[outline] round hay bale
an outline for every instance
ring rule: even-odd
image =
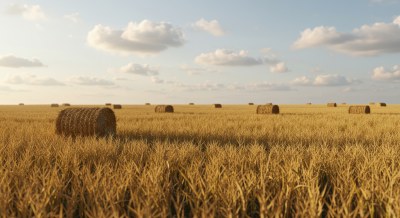
[[[277,105],[258,105],[257,108],[256,113],[259,114],[279,114],[280,110],[279,111],[279,106]]]
[[[308,105],[312,105],[312,103],[308,102],[309,103],[305,103]]]
[[[145,103],[145,105],[152,105],[149,103]]]
[[[273,103],[267,103],[264,105],[273,105]]]
[[[59,104],[54,103],[49,106],[53,107],[59,107]]]
[[[327,107],[337,107],[337,104],[335,103],[327,103]]]
[[[63,103],[62,106],[71,106],[71,104],[67,103]]]
[[[113,104],[109,103],[105,103],[106,106],[111,106]]]
[[[24,103],[19,103],[19,106],[24,106]]]
[[[189,103],[189,105],[194,105],[194,103]]]
[[[359,106],[350,106],[348,111],[350,115],[351,114],[370,114],[371,110],[370,111],[370,106],[366,105],[363,105]]]
[[[340,104],[345,105],[347,104],[344,102]]]
[[[386,107],[387,106],[386,103],[381,103],[383,102],[379,103],[378,102],[378,106],[382,107]]]
[[[220,104],[214,104],[214,108],[222,108],[222,105]]]
[[[77,136],[97,136],[102,137],[116,134],[116,118],[114,112],[109,108],[68,108],[60,111],[56,120],[56,134],[60,135],[76,137]]]
[[[374,102],[370,102],[369,105],[375,105],[375,103]]]
[[[174,111],[174,109],[172,105],[157,105],[155,108],[155,112],[158,113],[173,113]]]
[[[122,105],[118,104],[114,104],[113,107],[113,109],[122,109]]]
[[[254,105],[254,103],[248,103],[248,105]]]

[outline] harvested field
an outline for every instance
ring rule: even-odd
[[[54,129],[59,111],[46,106],[0,106],[1,121],[3,126],[0,130],[0,157],[2,161],[0,179],[0,214],[4,217],[43,217],[50,216],[83,217],[122,216],[173,217],[182,214],[186,216],[229,217],[286,216],[315,217],[328,216],[345,217],[351,214],[360,216],[395,217],[400,215],[400,181],[398,177],[400,158],[400,136],[398,129],[400,122],[400,104],[374,108],[368,116],[348,115],[348,107],[338,107],[334,111],[324,105],[279,105],[280,116],[261,116],[254,113],[254,108],[247,105],[224,105],[224,110],[216,110],[208,105],[174,105],[175,114],[154,114],[154,107],[142,105],[128,105],[116,112],[118,121],[115,137],[76,136],[70,137],[56,135]],[[83,122],[67,121],[69,127],[77,124],[73,129],[91,129],[77,125]],[[88,114],[76,120],[92,120]],[[81,106],[88,109],[94,106]]]

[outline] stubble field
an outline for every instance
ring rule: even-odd
[[[220,110],[208,105],[175,105],[175,114],[154,114],[154,106],[124,105],[122,110],[114,110],[117,118],[117,136],[113,138],[65,138],[55,134],[55,120],[62,107],[51,109],[49,105],[35,106],[20,106],[0,106],[0,212],[2,217],[191,217],[304,217],[327,216],[331,217],[400,216],[400,105],[389,105],[385,107],[371,106],[372,113],[367,115],[348,114],[346,104],[332,109],[323,105],[280,105],[281,115],[255,115],[256,106],[242,105],[224,105]]]

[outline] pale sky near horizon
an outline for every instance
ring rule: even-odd
[[[161,103],[176,104],[194,102],[199,104],[218,103],[232,104],[253,102],[260,104],[267,102],[282,103],[320,103],[333,102],[364,103],[373,102],[400,103],[400,0],[345,0],[327,1],[313,0],[293,1],[285,0],[275,1],[271,0],[189,1],[180,0],[160,1],[151,0],[143,1],[123,0],[119,1],[101,0],[95,1],[81,0],[57,1],[45,0],[17,1],[5,0],[0,2],[0,25],[2,29],[0,36],[0,104],[40,104],[68,102],[74,104],[100,104],[107,102],[126,104]]]

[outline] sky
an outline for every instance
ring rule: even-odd
[[[90,1],[86,0],[31,0],[21,1],[1,0],[0,7],[0,104],[47,104],[51,103],[100,104],[107,102],[126,104],[160,103],[185,104],[192,102],[199,104],[221,103],[226,104],[266,103],[291,104],[338,102],[357,103],[379,102],[400,103],[400,0],[305,0],[299,1],[279,0],[257,0],[249,1],[239,0],[203,1],[171,0],[167,1],[105,0]]]

